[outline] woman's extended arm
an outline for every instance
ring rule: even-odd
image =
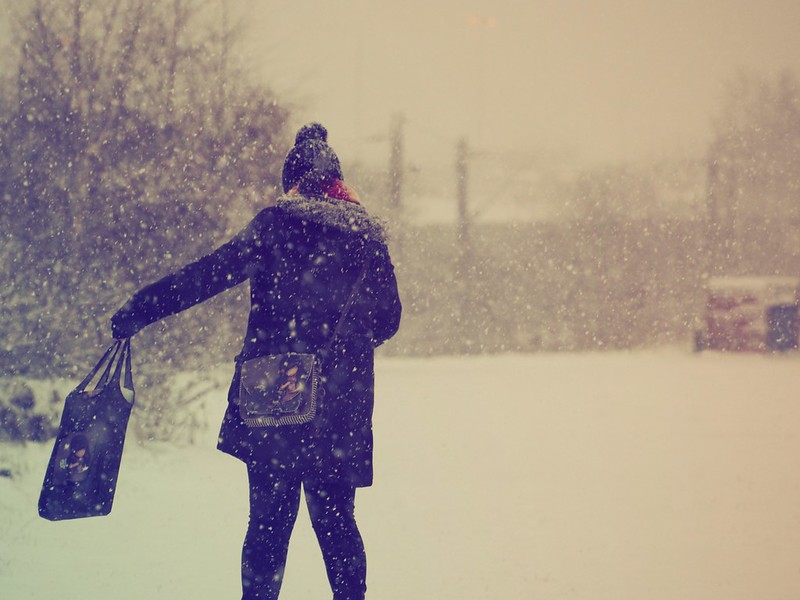
[[[394,268],[389,256],[388,252],[384,246],[376,246],[370,260],[370,268],[363,283],[358,304],[361,304],[367,315],[368,334],[374,346],[378,346],[386,341],[396,333],[399,327],[402,310]]]
[[[239,284],[252,275],[252,271],[259,265],[256,259],[258,233],[255,220],[228,242],[210,254],[143,288],[133,295],[116,313],[111,320],[112,333],[116,340],[132,336],[144,327],[165,317],[175,314],[202,302],[227,289]]]

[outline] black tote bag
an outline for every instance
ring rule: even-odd
[[[134,399],[134,392],[131,369],[130,340],[115,342],[77,388],[67,396],[58,432],[43,483],[38,506],[40,516],[53,521],[107,515],[111,510],[114,497],[127,426]]]

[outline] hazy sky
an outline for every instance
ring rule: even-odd
[[[591,160],[619,160],[655,153],[700,152],[709,136],[711,119],[720,102],[723,81],[741,68],[769,71],[800,68],[800,0],[497,0],[490,2],[447,0],[265,0],[252,2],[248,53],[258,71],[279,90],[304,104],[296,120],[319,119],[329,127],[332,145],[348,157],[385,162],[386,143],[367,141],[370,136],[388,133],[393,113],[403,112],[407,119],[406,146],[409,160],[452,162],[454,141],[463,134],[478,149],[520,148],[560,152],[566,150]]]

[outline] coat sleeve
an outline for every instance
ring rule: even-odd
[[[399,328],[402,310],[394,268],[387,249],[384,245],[378,245],[368,250],[371,254],[370,263],[370,268],[366,274],[359,296],[360,313],[363,319],[362,326],[368,327],[367,335],[371,339],[373,346],[377,347],[392,337]]]
[[[242,282],[263,266],[260,259],[262,255],[258,250],[261,245],[261,231],[264,227],[258,227],[258,217],[229,241],[210,254],[143,288],[133,295],[115,314],[111,320],[112,335],[118,339],[130,337],[146,326],[163,318],[180,312],[206,300]]]

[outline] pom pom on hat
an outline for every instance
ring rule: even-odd
[[[327,142],[328,133],[326,128],[319,123],[314,122],[303,126],[298,130],[295,141],[296,146],[307,140],[315,139],[323,142]]]

